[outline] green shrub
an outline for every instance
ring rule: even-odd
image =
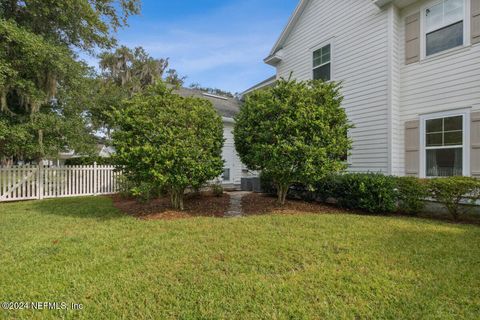
[[[276,195],[277,193],[276,187],[275,186],[273,182],[273,178],[269,175],[263,172],[261,172],[260,175],[260,183],[263,194],[264,193],[271,195]]]
[[[473,204],[480,199],[480,180],[467,177],[451,177],[447,178],[437,178],[428,181],[428,189],[433,199],[444,205],[455,220],[457,220],[461,211],[462,203],[466,200]]]
[[[221,184],[217,183],[213,184],[212,183],[211,188],[212,192],[215,197],[221,197],[223,195],[224,191],[223,186]]]
[[[348,137],[348,130],[352,127],[342,106],[342,98],[340,85],[334,82],[312,81],[299,82],[280,79],[274,87],[255,91],[248,95],[239,113],[235,118],[234,136],[236,149],[242,161],[250,170],[267,172],[271,177],[277,193],[279,203],[283,205],[292,186],[297,184],[309,186],[326,175],[335,172],[343,172],[347,167],[344,158],[351,148],[351,141]]]
[[[149,182],[140,182],[139,184],[135,186],[130,189],[131,195],[136,198],[139,202],[143,203],[147,203],[151,201],[153,199],[155,199],[162,195],[162,190],[157,186]]]
[[[119,195],[124,198],[128,198],[132,197],[136,199],[139,203],[146,203],[167,193],[152,184],[147,182],[143,182],[137,183],[123,175],[118,178],[119,190]]]
[[[416,214],[420,212],[424,209],[425,205],[425,199],[428,195],[428,191],[427,189],[426,182],[420,179],[413,177],[397,177],[396,182],[398,205],[398,210],[403,213],[412,214],[410,215]]]
[[[223,172],[224,162],[222,158],[223,138],[223,126],[222,119],[215,110],[211,102],[205,99],[190,97],[182,97],[174,93],[172,88],[167,87],[164,83],[160,82],[143,92],[123,101],[121,109],[117,109],[113,112],[116,128],[113,132],[113,145],[116,151],[115,162],[123,167],[123,171],[127,178],[135,182],[140,191],[144,189],[140,183],[146,182],[170,193],[172,208],[180,210],[184,210],[184,196],[187,189],[198,189],[209,181],[218,177]]]
[[[119,195],[123,198],[128,198],[133,196],[131,190],[134,187],[133,182],[132,182],[123,175],[120,175],[117,179],[117,181],[119,189]]]
[[[357,174],[332,175],[320,182],[317,187],[318,198],[326,199],[328,197],[332,197],[336,199],[341,207],[351,209],[358,209],[372,213],[384,213],[393,212],[396,207],[395,177],[387,176],[380,174],[375,174],[371,173],[365,174],[355,173]]]
[[[342,183],[340,179],[343,179],[341,175],[336,174],[332,174],[317,182],[315,186],[316,199],[322,202],[326,202],[328,198],[336,198],[337,195],[335,191],[336,190],[338,185]]]

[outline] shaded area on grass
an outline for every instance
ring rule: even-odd
[[[37,214],[58,216],[61,217],[82,218],[104,220],[124,218],[124,215],[118,210],[112,210],[112,201],[109,197],[101,196],[95,197],[71,197],[52,199],[25,201],[21,201],[14,203],[0,203],[0,213],[2,210],[7,211],[13,207],[21,209],[26,213],[31,212]]]
[[[166,197],[155,199],[147,203],[140,203],[134,199],[126,199],[119,196],[112,197],[113,201],[115,207],[124,212],[135,217],[148,220],[167,219],[180,219],[192,217],[223,217],[230,205],[230,196],[225,193],[218,198],[209,192],[204,192],[200,193],[194,193],[186,195],[184,201],[185,211],[176,211],[172,209],[170,199]]]

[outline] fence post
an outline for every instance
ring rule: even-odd
[[[97,196],[97,167],[97,163],[95,160],[93,167],[94,168],[93,173],[93,190],[94,196]]]
[[[43,162],[42,162],[38,164],[38,177],[37,181],[38,185],[37,187],[38,197],[39,200],[42,200],[44,196],[43,194],[44,192],[44,183],[43,166]]]

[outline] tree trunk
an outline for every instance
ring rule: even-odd
[[[184,189],[178,190],[180,189],[172,189],[171,192],[171,203],[173,208],[177,210],[183,211],[184,209]]]
[[[43,140],[43,130],[39,129],[41,130],[38,130],[38,135],[39,151],[37,159],[39,165],[42,162],[45,156]]]
[[[277,188],[278,203],[283,206],[285,203],[289,188],[289,185],[285,184],[281,184],[283,185],[278,185]]]

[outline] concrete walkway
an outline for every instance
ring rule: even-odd
[[[242,204],[242,198],[246,195],[250,193],[251,192],[247,192],[239,191],[237,192],[229,192],[230,198],[230,203],[228,211],[225,213],[225,217],[239,217],[243,215]]]

